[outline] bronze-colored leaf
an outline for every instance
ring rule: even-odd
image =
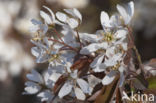
[[[116,92],[116,103],[123,103],[122,100],[122,96],[120,92],[120,91],[119,87]]]
[[[76,61],[75,62],[71,67],[71,71],[72,70],[78,69],[79,71],[85,67],[86,65],[91,63],[92,61],[92,59],[87,57],[83,58],[80,58]]]
[[[115,91],[117,85],[119,80],[119,75],[117,75],[113,82],[111,84],[104,86],[103,87],[99,96],[98,95],[94,103],[109,103],[111,100]]]
[[[63,76],[60,76],[58,80],[56,82],[53,88],[54,93],[57,93],[60,88],[64,83],[67,77],[66,77],[62,75]]]
[[[150,66],[156,69],[156,58],[152,59],[151,59],[149,63],[149,67]]]
[[[124,59],[124,64],[128,65],[130,61],[132,54],[132,50],[130,48],[126,53],[126,55]]]

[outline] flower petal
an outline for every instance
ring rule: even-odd
[[[105,59],[105,62],[104,62],[107,67],[112,66],[113,66],[118,63],[116,62],[121,60],[121,58],[122,54],[118,53],[119,54],[116,54],[110,58],[109,59]]]
[[[49,103],[51,101],[54,96],[54,95],[51,94],[53,93],[48,90],[46,90],[42,92],[37,95],[37,97],[40,97],[42,102],[48,101]]]
[[[88,42],[95,43],[93,42],[98,42],[98,36],[94,34],[83,33],[79,33],[80,39],[83,40],[84,40]]]
[[[43,81],[42,77],[37,71],[33,69],[31,73],[32,74],[28,74],[26,75],[29,80],[40,83],[43,83]]]
[[[101,64],[104,58],[104,55],[99,55],[99,57],[98,55],[90,65],[90,67],[94,68]]]
[[[101,64],[100,64],[95,68],[92,70],[95,72],[102,72],[106,70],[107,66],[103,63]]]
[[[66,22],[68,17],[67,16],[67,15],[61,12],[57,12],[56,15],[57,19],[61,21],[62,22]]]
[[[55,16],[52,10],[49,8],[45,6],[42,6],[49,11],[52,17],[52,21],[54,22],[55,20]]]
[[[79,25],[77,20],[72,18],[69,18],[67,21],[68,25],[72,28],[75,28]]]
[[[22,94],[35,94],[41,90],[41,87],[37,84],[33,82],[32,82],[29,81],[25,83],[25,87],[26,86],[24,90],[26,91]]]
[[[58,94],[59,97],[62,98],[70,93],[72,89],[72,85],[68,82],[67,83],[66,82],[60,90]]]
[[[119,87],[122,87],[125,80],[125,77],[123,73],[120,73],[120,76]]]
[[[128,4],[128,12],[131,17],[134,15],[134,2],[132,1],[131,0]]]
[[[33,19],[31,20],[32,24],[37,25],[41,25],[42,23],[43,22]]]
[[[110,27],[109,16],[105,11],[102,11],[101,14],[100,18],[101,22],[101,25],[105,28],[106,27]]]
[[[79,21],[82,21],[82,16],[80,12],[75,8],[73,9],[64,9],[65,12],[73,16],[74,17],[76,17],[81,20]]]
[[[44,19],[47,24],[52,24],[52,21],[49,15],[43,11],[40,11],[40,16]]]
[[[32,47],[31,49],[31,53],[36,57],[38,57],[40,53],[40,49],[39,49],[36,47]]]
[[[81,79],[77,79],[77,82],[80,87],[84,93],[89,93],[89,85],[85,80]]]
[[[99,83],[101,82],[101,79],[98,78],[93,75],[89,75],[88,78],[89,85],[93,88]]]
[[[81,100],[85,100],[86,96],[85,95],[81,89],[76,87],[75,89],[74,87],[76,98],[77,96],[77,99]]]
[[[104,77],[102,81],[103,86],[104,85],[108,85],[115,79],[116,73],[115,71],[112,71]]]
[[[121,29],[117,31],[114,35],[115,35],[117,39],[124,38],[125,38],[128,32],[126,31],[128,30]]]
[[[126,10],[125,9],[125,8],[120,5],[117,5],[117,9],[120,14],[123,18],[124,21],[126,25],[129,23],[130,19],[129,15],[128,15]]]
[[[102,49],[107,48],[108,44],[106,43],[93,43],[87,46],[82,48],[80,51],[81,54],[90,54],[98,50],[98,49]]]

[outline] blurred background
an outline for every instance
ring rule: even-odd
[[[25,75],[32,69],[37,69],[42,70],[46,69],[47,65],[45,64],[35,64],[35,59],[31,54],[30,50],[33,45],[29,42],[32,34],[29,31],[29,29],[32,25],[30,21],[33,18],[40,20],[39,11],[44,8],[41,7],[45,5],[52,9],[55,12],[61,10],[65,8],[78,8],[83,16],[83,22],[80,28],[80,31],[85,32],[93,33],[97,30],[102,28],[100,22],[100,12],[103,10],[109,12],[110,15],[116,11],[116,4],[122,4],[126,3],[131,0],[0,0],[0,103],[40,103],[39,99],[35,98],[35,96],[24,96],[20,94],[24,91],[24,83],[26,80]],[[135,37],[135,42],[138,48],[144,62],[146,62],[151,59],[156,57],[156,0],[135,0],[135,14],[132,22],[132,26],[134,31]]]

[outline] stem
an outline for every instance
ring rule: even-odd
[[[143,73],[144,74],[145,74],[144,69],[142,65],[142,62],[141,57],[135,45],[134,44],[134,39],[131,28],[129,27],[127,27],[129,32],[128,34],[130,41],[131,43],[132,41],[133,47],[132,49],[134,50],[137,57],[138,63],[139,61],[139,66],[141,69]]]
[[[78,31],[77,29],[76,31],[77,35],[79,43],[80,43],[80,47],[82,47],[82,44],[80,38]]]
[[[67,47],[68,47],[76,52],[77,52],[77,49],[70,46],[63,42],[61,42],[57,40],[50,38],[51,39],[47,39],[49,40],[60,43],[61,44]]]
[[[63,42],[63,41],[60,35],[56,30],[57,29],[53,29],[54,31],[57,35],[59,39]]]

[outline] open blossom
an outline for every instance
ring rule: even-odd
[[[84,93],[88,93],[89,95],[90,91],[90,88],[88,83],[84,80],[80,78],[78,78],[77,74],[77,70],[73,71],[74,72],[69,71],[70,73],[69,78],[68,76],[67,80],[60,90],[58,96],[61,98],[67,95],[72,92],[72,87],[74,90],[74,92],[77,99],[81,100],[85,100],[86,97]]]
[[[119,86],[123,85],[125,78],[125,73],[127,69],[127,65],[124,63],[124,59],[128,50],[128,45],[127,38],[129,32],[127,26],[130,22],[134,13],[134,3],[130,2],[128,5],[128,10],[117,4],[117,9],[119,13],[114,14],[110,17],[105,11],[102,11],[100,17],[101,23],[103,30],[98,30],[95,34],[83,33],[78,32],[78,28],[82,22],[82,16],[77,9],[64,9],[64,12],[58,12],[55,14],[47,7],[43,6],[50,14],[45,13],[44,11],[40,11],[40,14],[45,23],[33,19],[32,22],[35,26],[33,30],[36,34],[31,41],[35,46],[31,50],[32,54],[36,57],[36,63],[49,63],[48,69],[42,77],[37,71],[32,71],[32,73],[28,74],[27,77],[29,81],[25,83],[26,87],[25,90],[25,94],[34,94],[38,93],[37,96],[41,98],[41,101],[50,101],[59,99],[63,99],[67,96],[74,98],[76,97],[79,100],[85,100],[94,93],[96,94],[96,86],[102,85],[108,85],[113,82],[117,75],[120,75],[120,80]],[[56,24],[61,27],[61,30],[59,31],[55,28]],[[98,72],[100,75],[99,77]]]
[[[41,101],[51,101],[54,95],[53,94],[49,89],[48,91],[48,87],[43,90],[44,91],[41,90],[43,85],[47,86],[45,85],[48,84],[48,81],[44,79],[47,77],[45,77],[43,78],[37,71],[33,70],[32,71],[30,74],[27,74],[27,78],[30,80],[25,83],[26,88],[25,86],[25,92],[22,94],[36,94],[37,92],[37,96],[41,98]],[[45,82],[46,84],[44,84]]]
[[[130,3],[129,1],[127,8],[122,7],[124,6],[118,5],[117,4],[117,9],[120,14],[121,15],[123,20],[124,20],[124,24],[127,25],[129,24],[134,14],[134,3],[132,0]]]

